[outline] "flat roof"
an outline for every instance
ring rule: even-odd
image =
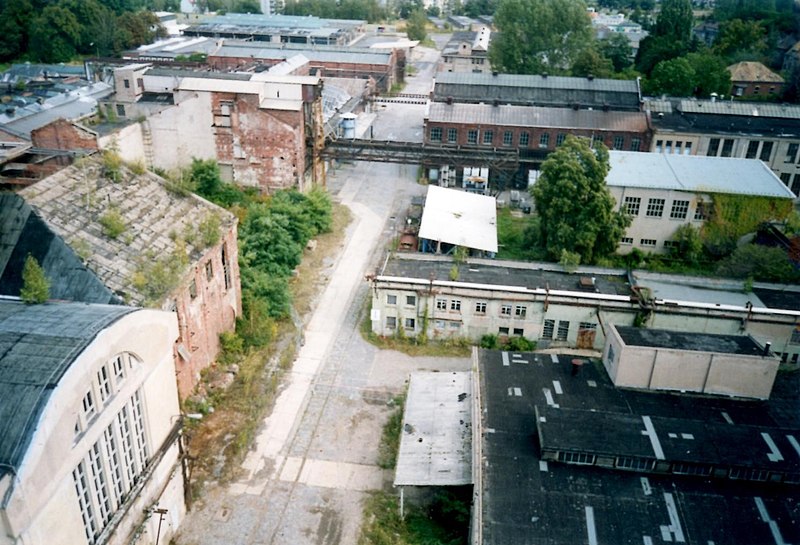
[[[471,372],[457,372],[439,373],[411,373],[403,420],[403,425],[394,482],[395,486],[454,486],[472,483],[472,407],[473,397]]]
[[[661,329],[641,328],[611,324],[615,328],[626,345],[644,347],[673,349],[683,351],[713,352],[728,354],[758,356],[763,356],[763,349],[752,337],[743,335],[716,334],[697,332],[684,332]]]
[[[700,156],[616,151],[610,151],[610,171],[606,180],[609,186],[672,190],[696,193],[717,193],[772,197],[794,199],[794,195],[778,177],[761,161],[753,159],[711,157]]]
[[[435,186],[429,186],[419,232],[420,238],[496,253],[498,248],[497,235],[496,200],[491,197]]]
[[[487,85],[495,87],[526,87],[546,89],[567,89],[601,91],[610,91],[636,94],[638,98],[639,90],[636,80],[626,80],[594,78],[532,75],[480,73],[447,72],[436,72],[434,82],[444,84],[475,85],[483,86]]]
[[[536,127],[547,127],[569,129],[584,129],[610,131],[623,131],[644,132],[648,130],[647,114],[643,112],[610,111],[548,107],[525,106],[504,104],[496,105],[488,104],[431,102],[427,118],[430,122],[481,124],[503,126]]]
[[[483,462],[480,530],[483,544],[527,545],[541,542],[550,545],[645,543],[645,545],[672,542],[700,545],[718,544],[739,545],[800,542],[800,527],[796,514],[800,508],[796,487],[730,480],[709,481],[698,477],[667,474],[646,474],[541,460],[535,409],[539,407],[547,422],[564,426],[564,431],[583,441],[608,441],[612,450],[639,449],[653,456],[652,443],[642,433],[646,428],[643,416],[649,416],[667,454],[682,447],[693,455],[717,449],[697,427],[717,427],[734,435],[745,433],[747,443],[732,453],[743,464],[755,456],[765,457],[770,448],[760,433],[769,433],[787,463],[796,463],[800,456],[785,436],[800,427],[800,373],[780,374],[770,401],[749,401],[707,396],[615,389],[600,362],[585,363],[576,377],[571,375],[571,360],[577,356],[567,354],[519,353],[480,350],[481,433]],[[599,428],[602,412],[616,425]],[[681,434],[698,434],[691,439]],[[561,417],[550,416],[561,410]]]

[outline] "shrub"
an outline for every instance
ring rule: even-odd
[[[99,222],[103,228],[103,234],[112,239],[118,238],[126,229],[126,225],[122,216],[116,208],[112,208],[99,218]]]
[[[50,283],[45,275],[43,270],[36,259],[29,254],[26,258],[24,265],[22,274],[23,284],[20,293],[20,298],[27,304],[38,304],[46,302],[49,298],[49,291]]]

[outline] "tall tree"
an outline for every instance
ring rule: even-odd
[[[693,68],[689,62],[684,56],[678,58],[662,61],[656,65],[652,71],[650,76],[645,82],[645,92],[650,95],[656,95],[665,94],[670,96],[683,97],[692,95],[695,87],[696,74]]]
[[[721,55],[729,57],[739,56],[743,54],[749,56],[753,59],[760,59],[768,49],[766,31],[761,22],[755,21],[744,21],[740,19],[733,19],[720,24],[719,34],[714,44],[714,51]]]
[[[632,62],[632,47],[629,38],[623,33],[617,33],[615,32],[599,43],[600,52],[611,61],[614,67],[615,71],[620,72],[631,66]]]
[[[543,72],[562,73],[568,70],[577,55],[591,40],[592,33],[585,3],[581,0],[501,0],[494,17],[494,23],[498,30],[498,36],[492,40],[489,54],[492,66],[496,70],[509,73],[534,74]]]
[[[609,153],[601,142],[592,150],[589,140],[568,136],[563,144],[550,154],[542,165],[541,175],[531,190],[540,219],[539,228],[540,242],[552,259],[559,260],[564,250],[579,254],[582,262],[591,263],[614,252],[625,229],[630,223],[629,217],[615,210],[615,202],[606,185],[606,176],[609,170]]]
[[[416,8],[411,13],[407,21],[406,30],[407,35],[410,40],[416,40],[420,41],[424,40],[427,34],[426,30],[427,20],[427,16],[423,8]]]
[[[611,60],[607,58],[602,54],[597,46],[592,45],[585,48],[577,54],[571,68],[571,75],[578,77],[595,76],[601,78],[607,78],[614,74],[614,66]]]
[[[731,89],[731,80],[730,73],[727,69],[727,63],[721,58],[706,51],[706,52],[689,53],[686,58],[694,71],[695,75],[693,94],[698,97],[707,97],[714,93],[718,95],[727,95]]]
[[[691,4],[690,0],[662,0],[661,7],[654,29],[655,36],[670,38],[679,41],[688,42],[691,36],[693,18]]]
[[[6,2],[0,13],[0,62],[12,60],[28,50],[29,27],[34,9],[31,3],[27,0],[16,0],[18,1]]]

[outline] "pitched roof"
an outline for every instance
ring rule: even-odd
[[[769,82],[784,83],[783,78],[759,62],[744,61],[726,67],[731,73],[731,80],[735,82],[739,81],[744,82]]]
[[[91,305],[80,303],[49,303],[37,305],[27,305],[21,302],[0,299],[0,408],[0,477],[9,470],[18,471],[29,444],[38,426],[38,421],[55,387],[84,348],[89,345],[99,332],[135,309],[123,306]]]
[[[189,262],[198,259],[204,250],[200,231],[203,224],[215,216],[219,219],[221,234],[235,226],[236,218],[225,210],[195,195],[184,195],[168,190],[162,178],[150,172],[136,174],[126,167],[121,167],[121,182],[114,182],[105,175],[102,158],[94,157],[85,159],[21,191],[21,195],[48,227],[81,255],[85,263],[107,287],[129,304],[139,305],[146,302],[145,294],[133,285],[134,274],[146,264],[160,258],[166,263],[171,257],[183,259],[179,254],[185,250]],[[107,237],[100,221],[110,213],[118,216],[124,223],[124,231],[116,238]],[[188,264],[183,267],[184,273],[190,268]]]

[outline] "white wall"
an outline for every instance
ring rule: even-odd
[[[216,149],[213,130],[213,119],[210,93],[193,93],[179,93],[181,99],[175,107],[169,108],[151,116],[148,120],[151,129],[153,148],[153,166],[167,170],[177,169],[189,165],[193,158],[206,159],[216,159]]]

